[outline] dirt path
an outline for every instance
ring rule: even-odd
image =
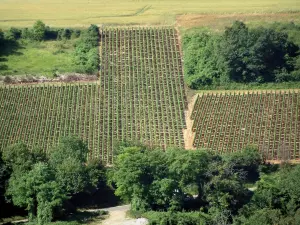
[[[123,205],[125,206],[120,206],[109,208],[100,209],[109,212],[109,217],[98,224],[96,225],[146,225],[148,221],[142,218],[140,219],[135,219],[127,218],[126,216],[126,212],[130,209],[130,205]]]
[[[187,129],[184,129],[183,132],[185,145],[185,149],[194,149],[193,145],[194,135],[195,137],[195,132],[192,131],[193,122],[194,121],[190,119],[193,109],[194,105],[198,95],[195,95],[189,100],[188,105],[188,109],[189,110],[185,111],[185,115],[186,125]]]

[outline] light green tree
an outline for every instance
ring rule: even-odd
[[[41,41],[44,40],[46,31],[46,25],[40,20],[38,20],[38,22],[37,20],[33,26],[32,33],[32,38],[37,41]]]

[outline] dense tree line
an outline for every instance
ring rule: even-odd
[[[136,146],[122,145],[119,150],[115,165],[110,174],[110,180],[116,187],[116,194],[130,202],[134,214],[147,217],[152,225],[173,225],[177,224],[196,225],[208,224],[212,225],[223,224],[299,224],[300,215],[298,210],[300,206],[299,197],[300,192],[298,179],[300,166],[293,167],[287,166],[276,172],[277,166],[265,164],[256,148],[249,147],[240,152],[222,155],[216,154],[203,150],[188,151],[179,149],[170,149],[166,151],[156,150],[150,150],[142,146]]]
[[[195,89],[210,85],[220,85],[232,82],[246,83],[253,82],[259,83],[272,82],[300,81],[300,65],[299,46],[295,37],[289,38],[289,36],[283,27],[276,24],[269,28],[261,27],[250,29],[244,23],[236,21],[231,27],[226,28],[223,34],[215,34],[205,31],[191,33],[186,35],[183,40],[185,76],[187,84],[192,88]],[[300,33],[300,27],[293,25],[287,29]]]
[[[33,221],[37,224],[45,224],[51,221],[58,216],[62,216],[65,209],[66,201],[70,199],[75,194],[83,191],[92,186],[96,186],[103,175],[103,168],[98,162],[87,162],[87,156],[88,150],[87,145],[80,140],[74,137],[67,137],[61,139],[59,144],[52,149],[47,155],[39,149],[33,149],[31,152],[26,145],[22,143],[15,144],[4,149],[0,163],[0,174],[1,178],[0,189],[2,202],[4,194],[15,206],[24,207],[28,212],[29,222]]]

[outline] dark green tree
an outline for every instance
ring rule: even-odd
[[[226,28],[224,34],[213,33],[206,31],[188,33],[183,39],[183,43],[185,60],[184,62],[186,83],[192,88],[196,89],[212,85],[220,85],[232,82],[248,83],[249,82],[261,83],[268,82],[278,82],[295,81],[300,80],[299,71],[299,46],[292,41],[298,38],[289,38],[293,33],[283,32],[279,29],[262,27],[250,29],[243,22],[235,21],[232,26]]]
[[[0,217],[1,219],[4,215],[5,217],[5,209],[4,209],[6,201],[5,200],[5,195],[7,183],[11,173],[11,171],[7,165],[6,165],[2,159],[2,152],[0,152]]]
[[[81,140],[75,137],[66,137],[61,139],[59,144],[53,148],[48,159],[44,154],[39,151],[35,150],[31,152],[25,144],[18,144],[11,146],[4,150],[3,155],[4,162],[12,169],[12,173],[8,183],[7,196],[11,198],[14,205],[24,207],[28,210],[30,222],[36,219],[38,224],[44,224],[52,220],[56,211],[62,211],[63,202],[68,199],[73,195],[84,190],[88,187],[96,185],[103,174],[103,167],[93,162],[88,164],[87,160],[88,148]]]
[[[299,203],[300,196],[299,185],[300,167],[299,165],[295,166],[286,165],[280,169],[280,171],[270,174],[264,174],[257,184],[257,188],[250,202],[240,209],[239,215],[234,219],[234,224],[253,224],[254,220],[258,224],[288,224],[295,225],[299,223],[300,219],[300,201]]]
[[[286,34],[278,32],[272,29],[267,29],[262,27],[250,30],[241,22],[235,22],[232,27],[226,29],[224,36],[224,39],[222,51],[228,66],[230,79],[239,82],[272,82],[276,81],[278,82],[290,80],[289,78],[285,79],[294,68],[292,63],[290,63],[292,57],[295,57],[298,50],[297,46],[288,40],[288,36]]]

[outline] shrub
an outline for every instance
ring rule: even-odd
[[[179,225],[177,224],[184,225],[201,225],[210,224],[210,217],[206,214],[199,212],[160,212],[150,211],[148,212],[143,214],[142,216],[148,219],[149,223],[149,225]]]
[[[12,27],[11,29],[6,32],[5,33],[5,39],[10,40],[17,40],[21,38],[22,31],[23,30],[19,29]]]
[[[77,66],[76,71],[80,73],[95,74],[98,72],[99,63],[99,57],[98,46],[99,38],[98,27],[95,25],[91,25],[88,29],[81,34],[80,39],[76,44],[75,46],[75,50],[73,58],[75,65]]]
[[[31,36],[33,40],[40,41],[44,40],[45,39],[46,29],[46,25],[40,20],[38,20],[38,22],[37,20],[33,26],[32,32],[32,36]]]
[[[32,34],[30,29],[26,28],[25,27],[22,31],[21,36],[23,39],[31,39],[32,38]]]
[[[13,79],[13,78],[9,76],[5,76],[4,80],[2,81],[6,84],[13,84],[17,82]]]

